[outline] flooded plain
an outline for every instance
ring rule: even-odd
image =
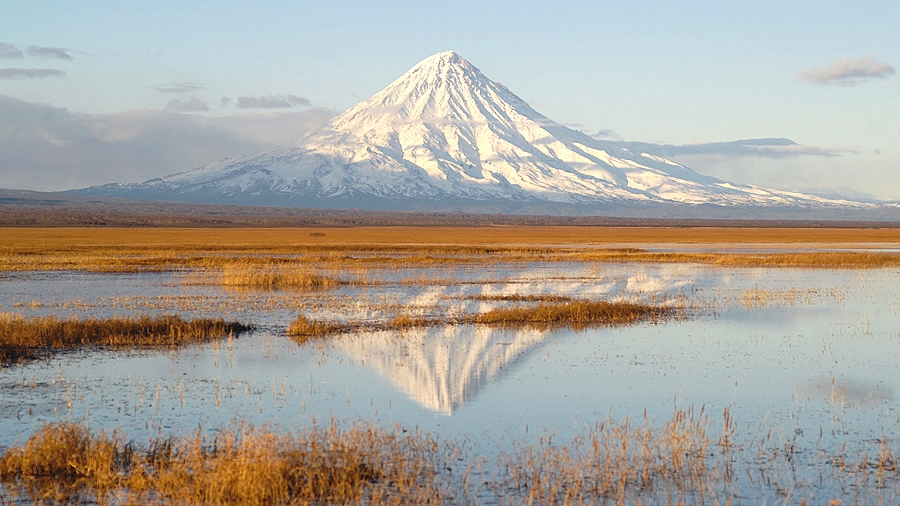
[[[736,498],[735,504],[798,503],[800,499],[897,503],[900,498],[900,476],[895,467],[870,465],[880,455],[900,455],[900,269],[817,269],[726,267],[678,263],[498,262],[482,266],[393,267],[369,273],[368,282],[320,290],[231,290],[206,282],[195,272],[104,274],[77,272],[17,272],[0,276],[0,311],[24,316],[93,317],[178,314],[186,318],[221,317],[254,325],[254,332],[176,351],[112,352],[98,349],[63,352],[46,359],[0,369],[0,450],[21,445],[45,424],[60,421],[84,422],[92,431],[119,430],[137,443],[159,435],[214,431],[241,423],[286,430],[330,421],[358,421],[423,431],[442,440],[456,442],[486,462],[517,445],[568,442],[610,420],[662,426],[679,410],[689,410],[706,421],[711,437],[727,438],[734,478],[720,496]],[[300,345],[286,337],[286,327],[300,315],[320,321],[382,322],[400,314],[447,319],[512,304],[513,297],[561,296],[579,299],[644,302],[678,308],[677,317],[627,326],[569,330],[453,324],[395,330],[360,330]],[[483,489],[475,502],[502,502]]]

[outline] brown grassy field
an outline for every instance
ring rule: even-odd
[[[176,316],[98,319],[60,319],[53,317],[25,317],[0,313],[0,366],[51,354],[60,350],[91,346],[101,346],[113,349],[141,349],[156,348],[169,349],[245,332],[250,327],[236,322],[227,322],[221,319],[201,319],[188,321]]]
[[[900,246],[900,229],[802,228],[555,227],[493,227],[378,227],[255,229],[20,228],[2,228],[4,242],[0,246],[0,272],[27,270],[83,270],[117,272],[195,268],[230,268],[237,264],[275,265],[284,264],[337,268],[395,264],[410,265],[461,262],[555,260],[661,262],[696,262],[734,266],[875,267],[900,265],[900,254],[869,252],[829,252],[827,248],[865,248],[870,245]],[[760,245],[785,251],[761,254],[725,253],[716,250],[735,245]],[[667,245],[692,248],[688,251],[672,253],[646,251],[642,248]]]

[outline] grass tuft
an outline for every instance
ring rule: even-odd
[[[245,263],[241,263],[237,265],[224,268],[220,281],[221,285],[229,287],[238,287],[272,289],[321,289],[334,287],[343,284],[341,281],[318,274],[312,273],[305,270],[299,270],[269,265],[256,265]]]
[[[387,329],[392,330],[399,330],[415,328],[428,327],[446,324],[446,321],[441,321],[437,319],[431,319],[423,317],[415,317],[405,314],[399,314],[387,323]]]
[[[303,344],[312,340],[330,336],[350,330],[349,326],[326,322],[319,322],[313,321],[306,317],[301,315],[292,322],[287,329],[287,335],[293,340],[299,344]]]
[[[17,362],[46,356],[56,351],[91,346],[103,346],[115,349],[138,349],[161,348],[170,349],[248,331],[252,328],[242,323],[226,321],[222,319],[200,319],[189,321],[178,316],[96,319],[61,319],[54,317],[36,317],[26,318],[19,315],[0,314],[0,364],[6,365]]]
[[[596,326],[626,325],[666,315],[668,310],[661,307],[635,303],[579,300],[581,301],[548,302],[528,307],[498,308],[472,317],[474,323],[506,327],[566,328],[579,329]]]

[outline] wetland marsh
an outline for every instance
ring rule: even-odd
[[[242,334],[218,331],[197,343],[160,349],[75,348],[0,368],[0,472],[4,501],[129,501],[254,504],[227,490],[180,492],[164,469],[178,469],[183,483],[214,483],[203,472],[236,479],[235,468],[260,469],[253,483],[229,485],[281,503],[616,504],[747,504],[894,503],[900,500],[900,402],[900,268],[897,231],[645,230],[554,228],[550,231],[499,228],[495,230],[229,230],[12,230],[0,254],[0,310],[8,318],[74,320],[169,318],[239,322],[253,329]],[[106,447],[112,463],[103,486],[58,471],[13,470],[24,450],[55,434],[79,441],[78,448]],[[649,316],[613,321],[542,324],[532,317],[544,310],[608,303],[649,309]],[[343,496],[303,495],[310,485],[289,472],[301,454],[318,458],[310,473],[337,477],[352,490]],[[331,328],[323,339],[294,339],[289,329],[300,319]],[[495,325],[479,318],[505,311],[519,324]],[[161,447],[169,448],[170,464],[157,462]],[[337,455],[358,454],[360,459],[334,461]],[[66,472],[85,466],[63,462]],[[261,469],[258,461],[281,463]]]

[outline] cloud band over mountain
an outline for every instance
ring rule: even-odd
[[[810,156],[831,157],[852,154],[853,150],[842,148],[827,148],[815,146],[801,145],[789,139],[779,138],[764,138],[760,139],[748,139],[732,141],[676,145],[635,142],[626,142],[622,144],[634,150],[652,151],[668,157],[676,158],[687,155],[692,156],[713,156],[729,158],[761,157],[766,158],[787,158],[803,156]]]
[[[262,149],[272,144],[297,137],[328,120],[334,113],[318,108],[312,108],[297,112],[243,113],[227,117],[211,118],[171,111],[131,111],[108,114],[80,114],[62,108],[30,103],[0,95],[0,187],[53,191],[107,182],[112,179],[142,180],[192,168],[215,159]],[[182,102],[173,109],[186,106]]]
[[[240,109],[281,109],[292,108],[300,106],[311,106],[310,100],[299,96],[288,94],[290,95],[268,95],[259,97],[247,96],[238,97],[236,107]]]
[[[0,133],[0,149],[5,154],[0,160],[0,178],[5,181],[4,186],[46,190],[58,190],[106,182],[111,177],[121,178],[115,168],[123,167],[122,179],[141,180],[189,169],[226,156],[263,149],[274,143],[296,138],[331,118],[333,113],[316,107],[298,112],[244,113],[230,117],[206,118],[175,113],[207,111],[208,104],[196,97],[170,101],[165,111],[139,111],[93,115],[73,113],[65,109],[25,102],[0,95],[0,132],[14,132],[21,143]],[[778,159],[805,156],[832,157],[855,154],[851,150],[802,145],[787,139],[774,138],[680,145],[622,142],[622,146],[638,151],[650,151],[675,159]],[[146,157],[148,153],[169,153],[164,158]],[[35,174],[41,174],[42,186],[34,186]]]

